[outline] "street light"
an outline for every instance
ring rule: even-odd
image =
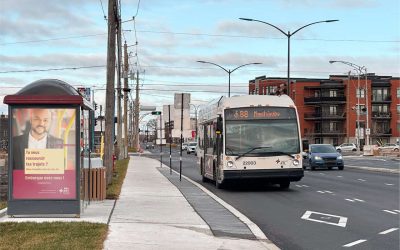
[[[261,63],[249,63],[241,65],[233,69],[234,70],[227,69],[215,63],[210,62],[206,61],[196,61],[200,63],[210,64],[214,65],[222,69],[226,72],[228,73],[229,77],[229,82],[228,93],[228,97],[230,97],[230,84],[231,80],[230,82],[231,76],[230,78],[231,73],[240,68],[248,65],[254,65],[263,64]]]
[[[367,74],[367,70],[365,66],[360,66],[350,62],[344,61],[338,61],[332,60],[328,62],[331,64],[336,63],[340,63],[345,64],[353,68],[357,71],[358,75],[358,84],[357,88],[358,94],[356,91],[357,97],[357,147],[358,153],[360,150],[360,142],[359,144],[360,138],[360,126],[359,122],[360,106],[360,97],[361,93],[360,88],[360,77],[361,73],[365,72],[365,94],[366,104],[365,102],[366,108],[366,145],[369,145],[369,133],[370,135],[369,126],[369,116],[368,97],[368,93]]]
[[[290,38],[296,33],[302,29],[309,26],[320,23],[326,23],[340,21],[338,20],[327,20],[310,23],[299,28],[292,33],[289,30],[287,33],[283,31],[283,30],[276,26],[267,22],[259,20],[247,18],[238,18],[245,21],[251,21],[263,23],[272,27],[273,27],[278,30],[285,35],[288,39],[288,48],[287,55],[288,59],[287,66],[287,90],[290,97]]]

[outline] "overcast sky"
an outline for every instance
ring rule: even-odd
[[[338,18],[339,22],[316,24],[301,30],[291,38],[291,77],[328,78],[330,74],[346,74],[351,68],[342,64],[328,64],[329,59],[348,61],[367,68],[371,72],[381,75],[400,76],[400,5],[398,0],[209,0],[140,0],[121,0],[123,24],[124,34],[123,39],[130,45],[139,44],[128,48],[132,51],[130,59],[132,71],[140,70],[141,97],[142,105],[156,105],[161,110],[161,105],[173,103],[173,92],[191,92],[193,104],[201,104],[228,93],[228,74],[217,66],[197,63],[197,60],[210,61],[231,70],[245,63],[261,62],[261,65],[252,65],[241,68],[231,74],[231,94],[247,94],[249,80],[262,75],[269,77],[285,77],[287,68],[287,38],[277,30],[262,23],[241,21],[240,17],[258,19],[272,24],[284,30],[293,32],[300,27],[313,22]],[[0,70],[1,102],[5,95],[12,94],[31,82],[45,78],[54,78],[62,80],[76,87],[92,87],[95,91],[95,100],[100,104],[104,104],[106,76],[107,34],[107,23],[103,16],[107,14],[108,0],[0,0]],[[25,72],[14,72],[92,66],[100,67],[71,70]],[[7,112],[7,106],[0,103],[0,112]],[[128,21],[135,15],[135,22]]]

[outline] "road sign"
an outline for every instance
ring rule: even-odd
[[[150,114],[155,115],[161,115],[161,111],[152,111],[152,113]]]

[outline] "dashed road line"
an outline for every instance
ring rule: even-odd
[[[363,182],[365,182],[367,180],[361,179],[356,179]]]
[[[343,178],[343,176],[336,176],[339,178]]]
[[[328,193],[331,194],[335,194],[331,191],[325,190],[324,191],[320,190],[319,191],[315,191],[322,194]]]
[[[385,183],[385,185],[392,186],[395,184],[389,183]]]
[[[300,185],[296,184],[297,187],[310,187],[307,185]]]
[[[382,235],[390,233],[395,231],[399,229],[400,228],[392,228],[387,230],[386,230],[379,233],[380,234]]]
[[[352,247],[353,246],[364,242],[368,240],[365,239],[361,239],[347,244],[345,245],[342,246],[344,247]]]
[[[361,202],[365,202],[365,201],[360,199],[354,198],[352,199],[344,199],[351,202],[357,202],[355,201]]]
[[[392,214],[399,214],[390,210],[382,210],[382,211]],[[398,210],[393,210],[396,211],[400,211]]]

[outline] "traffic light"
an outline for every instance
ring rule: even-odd
[[[97,103],[94,103],[94,109],[97,110]]]
[[[97,118],[93,120],[95,121],[94,124],[96,127],[97,125],[97,123],[98,119]]]
[[[161,115],[161,111],[152,111],[152,115]]]

